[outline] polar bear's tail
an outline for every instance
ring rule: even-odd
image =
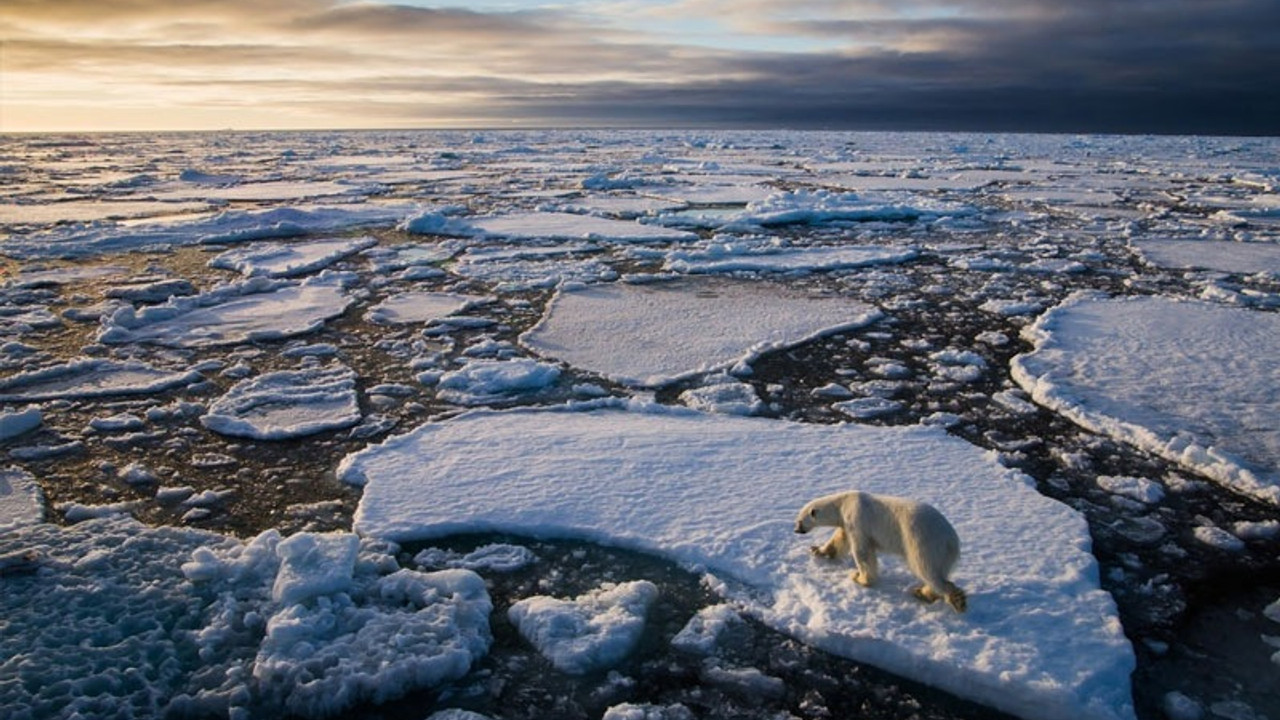
[[[967,610],[967,595],[963,590],[951,582],[946,582],[946,592],[944,596],[945,601],[957,612],[962,613]]]

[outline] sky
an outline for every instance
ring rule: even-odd
[[[223,129],[558,127],[780,128],[1245,134],[1280,135],[1280,2],[1273,0],[569,0],[561,2],[441,2],[352,0],[0,0],[0,132]]]

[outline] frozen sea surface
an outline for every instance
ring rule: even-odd
[[[1280,145],[1274,139],[780,132],[484,132],[13,136],[0,155],[0,525],[1,641],[3,702],[40,718],[192,712],[418,718],[461,707],[495,718],[710,717],[988,717],[1002,708],[1027,717],[1280,717],[1273,671],[1280,585],[1276,422]],[[954,518],[967,548],[956,579],[971,592],[968,615],[913,602],[901,564],[887,557],[881,588],[852,588],[844,568],[811,560],[789,528],[793,512],[813,495],[854,486],[928,498]],[[422,538],[400,549],[352,532]]]

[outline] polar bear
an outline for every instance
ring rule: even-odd
[[[957,533],[945,517],[934,506],[904,498],[848,490],[814,500],[802,509],[796,519],[795,532],[804,534],[816,527],[835,527],[835,532],[824,545],[810,547],[813,554],[827,559],[852,555],[857,569],[850,575],[854,581],[864,586],[872,586],[878,578],[877,551],[903,556],[909,568],[924,584],[911,590],[917,598],[930,603],[943,599],[959,613],[967,609],[966,593],[947,579],[960,554],[960,543]]]

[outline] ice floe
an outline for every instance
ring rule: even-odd
[[[6,621],[0,626],[0,675],[17,679],[37,672],[40,681],[0,683],[0,703],[12,717],[147,717],[180,716],[271,717],[289,714],[324,718],[363,702],[382,702],[462,676],[489,648],[491,603],[481,577],[463,569],[429,573],[398,569],[388,551],[345,534],[297,534],[285,540],[273,530],[244,542],[201,531],[146,527],[126,518],[88,520],[69,528],[35,524],[6,534],[0,542],[0,555],[33,554],[32,571],[5,578],[0,604]]]
[[[634,581],[606,586],[572,599],[561,599],[544,596],[527,597],[509,607],[508,616],[519,632],[560,670],[570,674],[582,674],[598,669],[611,667],[628,654],[638,642],[645,629],[645,618],[648,608],[657,597],[658,588],[649,581]]]
[[[687,376],[747,363],[763,352],[799,343],[812,338],[869,324],[881,316],[875,308],[846,298],[808,294],[768,284],[712,280],[679,280],[668,282],[564,287],[553,297],[542,320],[521,336],[521,343],[537,353],[633,386],[659,386]]]
[[[342,314],[352,301],[343,289],[349,277],[328,271],[299,283],[256,278],[223,286],[197,296],[174,298],[163,304],[139,309],[125,306],[105,320],[98,341],[110,344],[141,343],[177,347],[203,347],[232,344],[261,339],[278,339],[313,332],[321,327],[327,320]]]
[[[1280,243],[1264,242],[1245,242],[1198,240],[1139,239],[1132,242],[1133,246],[1144,260],[1154,265],[1175,268],[1200,268],[1247,275],[1264,274],[1280,278]]]
[[[486,410],[427,425],[344,459],[338,476],[364,488],[355,526],[365,536],[404,540],[478,531],[577,537],[655,552],[709,572],[720,591],[772,626],[824,649],[891,669],[1013,713],[1035,718],[1133,718],[1128,679],[1135,661],[1110,595],[1101,590],[1086,523],[1074,510],[1038,494],[1022,475],[999,466],[992,455],[930,427],[813,426],[647,407],[495,412]],[[880,586],[865,590],[850,583],[845,565],[810,558],[807,545],[793,534],[794,512],[811,498],[853,486],[870,491],[911,496],[935,504],[947,514],[963,539],[963,561],[954,579],[969,592],[970,612],[960,616],[942,605],[924,606],[907,595],[911,578],[901,563],[887,558]]]
[[[273,372],[239,382],[211,405],[200,421],[205,427],[224,435],[270,440],[289,439],[352,426],[362,419],[355,386],[356,376],[350,368],[337,364],[327,367]]]
[[[24,235],[15,235],[5,239],[5,254],[21,258],[78,258],[106,253],[168,248],[203,243],[226,243],[301,236],[310,233],[332,232],[348,228],[382,225],[392,225],[417,208],[412,205],[388,205],[354,204],[347,206],[296,206],[251,210],[226,210],[212,216],[163,220],[142,224],[100,223],[84,226],[66,226]]]
[[[683,273],[718,273],[748,271],[772,272],[825,271],[861,267],[869,265],[902,263],[916,258],[919,252],[913,248],[899,248],[876,246],[843,245],[830,247],[771,248],[762,250],[745,250],[731,245],[719,244],[704,250],[674,251],[668,254],[665,265],[671,271]]]
[[[1105,433],[1162,456],[1246,494],[1280,505],[1280,388],[1280,315],[1270,313],[1160,297],[1111,299],[1081,295],[1047,312],[1023,333],[1036,349],[1013,359],[1013,377],[1038,402],[1095,431]]]
[[[433,232],[469,236],[494,238],[560,240],[582,239],[619,242],[688,241],[697,239],[696,234],[664,227],[611,219],[596,216],[554,212],[534,212],[499,215],[452,218],[447,225],[433,228]]]
[[[247,247],[229,250],[210,260],[209,266],[236,271],[246,276],[289,277],[312,273],[327,267],[337,261],[377,244],[377,239],[367,237],[324,239],[293,243],[256,243]]]
[[[0,469],[0,531],[20,526],[41,523],[44,518],[43,494],[34,477],[25,471],[15,467]],[[0,577],[5,573],[1,556],[0,557]],[[0,551],[0,556],[8,555]]]
[[[198,382],[203,376],[197,371],[168,371],[135,361],[118,361],[94,358],[81,358],[70,362],[42,369],[19,373],[0,380],[0,402],[29,402],[45,400],[152,394]]]
[[[365,316],[366,320],[375,324],[388,325],[427,323],[491,301],[491,297],[458,293],[419,291],[410,291],[392,295],[370,309]]]

